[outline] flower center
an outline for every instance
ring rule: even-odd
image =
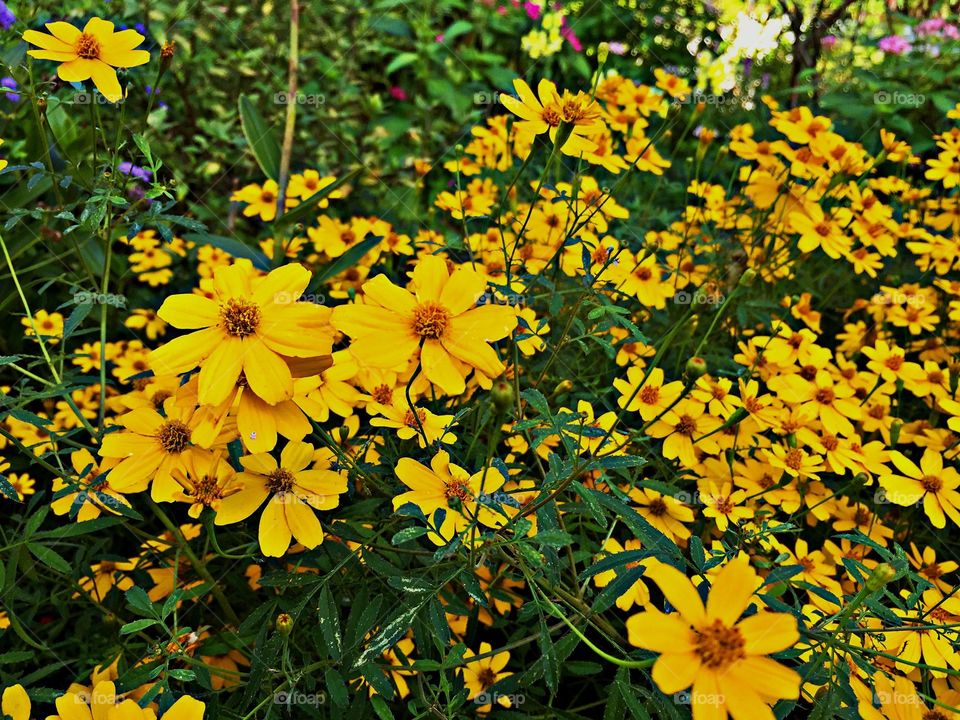
[[[162,425],[157,436],[159,442],[165,452],[172,454],[177,454],[183,451],[188,445],[190,441],[190,429],[182,422],[178,420],[171,420]]]
[[[652,405],[656,404],[659,400],[659,388],[655,386],[644,386],[639,393],[639,398],[642,403]]]
[[[371,393],[371,397],[373,401],[379,404],[387,404],[391,402],[392,398],[392,389],[384,383],[374,388]]]
[[[272,471],[267,477],[267,487],[270,492],[275,493],[283,493],[290,492],[293,486],[294,480],[294,476],[289,470],[282,468]]]
[[[100,43],[94,36],[87,33],[82,33],[76,41],[75,50],[78,57],[85,59],[98,59],[100,54]]]
[[[197,479],[194,483],[193,496],[196,502],[209,507],[217,500],[222,499],[222,492],[216,477],[204,475],[202,478]]]
[[[739,629],[735,627],[727,627],[721,620],[715,620],[712,624],[701,628],[697,635],[695,646],[695,651],[699,654],[704,665],[711,669],[724,668],[745,657],[745,641]]]
[[[798,470],[802,467],[803,461],[803,454],[801,450],[797,449],[791,449],[786,454],[784,458],[784,462],[786,466],[794,470]]]
[[[241,298],[231,298],[221,305],[220,312],[222,325],[228,334],[237,337],[245,337],[255,333],[261,321],[261,310],[257,304]]]
[[[936,493],[942,489],[943,483],[939,477],[931,475],[927,475],[922,478],[921,482],[924,488],[927,492]]]
[[[656,517],[659,517],[667,514],[668,508],[664,500],[660,498],[653,499],[648,506],[648,510],[650,514]]]
[[[495,673],[488,667],[480,670],[477,676],[478,681],[480,682],[484,689],[488,688],[495,684],[497,679]]]
[[[690,435],[696,430],[697,424],[694,419],[687,415],[682,415],[678,420],[675,426],[675,431],[681,434]]]
[[[455,499],[462,501],[468,499],[470,496],[469,490],[464,480],[453,479],[448,483],[446,484],[445,495],[448,501]]]
[[[408,427],[415,428],[421,427],[426,422],[426,411],[423,409],[417,409],[416,416],[414,414],[411,410],[407,410],[403,420],[404,425]]]
[[[414,332],[423,338],[430,339],[438,339],[443,336],[447,329],[451,318],[450,312],[443,306],[436,302],[428,301],[415,306],[413,314],[412,327]]]

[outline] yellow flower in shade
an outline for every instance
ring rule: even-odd
[[[399,289],[382,274],[363,284],[364,303],[336,307],[331,316],[332,325],[352,337],[350,350],[362,366],[392,368],[407,364],[420,346],[423,375],[450,395],[464,392],[466,375],[474,368],[487,377],[498,377],[505,369],[496,352],[488,343],[506,337],[517,324],[515,311],[507,305],[488,304],[477,307],[476,303],[486,290],[486,280],[481,274],[467,267],[459,267],[451,274],[444,259],[433,255],[423,258],[412,272],[412,290]]]
[[[650,421],[663,413],[677,401],[683,391],[683,382],[677,381],[664,384],[664,374],[662,368],[655,368],[645,377],[643,368],[635,364],[627,369],[627,380],[617,378],[613,380],[613,386],[620,394],[618,405],[627,411],[638,412],[644,421]]]
[[[754,720],[773,720],[770,705],[780,699],[795,699],[799,695],[800,675],[766,656],[790,648],[799,638],[796,620],[792,614],[762,611],[740,620],[760,585],[760,579],[745,560],[733,560],[715,576],[705,607],[694,584],[682,572],[663,564],[654,564],[646,573],[658,586],[676,613],[666,614],[654,609],[631,616],[626,623],[630,645],[661,653],[652,669],[652,677],[662,692],[672,694],[693,686],[690,695],[694,720],[732,717]]]
[[[236,478],[243,485],[240,490],[222,499],[215,520],[215,525],[226,525],[241,521],[253,514],[269,496],[269,501],[260,518],[259,539],[261,551],[269,557],[280,557],[286,553],[293,538],[310,550],[324,541],[324,533],[314,510],[329,510],[339,506],[339,495],[347,491],[347,477],[341,473],[327,469],[308,468],[314,457],[314,447],[306,442],[291,441],[282,450],[279,464],[270,454],[264,453],[244,456],[239,460],[244,469]]]
[[[468,690],[468,699],[477,703],[476,712],[485,712],[491,710],[494,702],[504,707],[511,707],[511,701],[508,695],[491,693],[490,688],[513,673],[503,671],[510,658],[510,652],[504,651],[490,656],[467,662],[462,671],[464,682]],[[490,643],[482,642],[477,654],[468,648],[464,654],[464,659],[485,655],[493,651]]]
[[[879,476],[879,482],[883,488],[886,499],[898,505],[909,506],[922,500],[925,513],[936,528],[944,528],[947,516],[955,525],[960,525],[960,474],[953,467],[944,467],[942,455],[936,449],[926,448],[918,466],[898,451],[892,451],[890,457],[892,462],[903,475],[886,474]]]
[[[371,403],[368,407],[368,412],[377,413],[376,417],[371,418],[370,423],[373,427],[381,427],[394,429],[401,440],[417,439],[421,448],[426,447],[426,443],[432,444],[439,442],[450,444],[456,441],[456,435],[448,429],[453,426],[454,415],[436,415],[425,408],[416,407],[416,416],[408,403],[403,390],[399,389],[392,392],[392,402],[388,404]]]
[[[56,312],[50,313],[40,308],[32,317],[22,318],[21,323],[25,329],[25,337],[37,337],[46,344],[53,345],[58,343],[63,334],[64,320],[62,314]]]
[[[156,374],[180,374],[200,366],[198,398],[200,404],[218,405],[234,390],[242,372],[250,390],[271,406],[293,397],[293,377],[285,357],[307,358],[329,355],[332,345],[327,328],[328,310],[310,302],[298,302],[310,280],[310,273],[300,264],[290,264],[274,270],[264,277],[256,277],[250,264],[238,263],[216,269],[213,285],[214,299],[195,294],[172,295],[165,300],[157,315],[176,328],[197,331],[171,341],[151,353],[149,363]]]
[[[31,702],[27,693],[22,685],[17,684],[6,688],[3,692],[0,702],[0,712],[2,715],[9,716],[14,720],[30,720],[31,707]]]
[[[587,94],[579,92],[575,95],[567,91],[560,95],[555,84],[547,79],[541,79],[537,87],[539,99],[523,79],[514,79],[514,86],[519,99],[503,94],[499,97],[506,108],[522,120],[515,125],[522,135],[539,135],[547,131],[551,140],[556,142],[561,124],[568,129],[569,135],[560,149],[565,154],[576,156],[584,152],[593,152],[597,145],[587,138],[603,131],[604,126],[599,105]]]
[[[676,542],[689,538],[691,534],[690,530],[685,527],[684,523],[691,523],[695,520],[693,510],[672,496],[664,495],[651,488],[629,488],[628,495],[637,506],[637,510],[647,521],[661,532]]]
[[[641,608],[648,606],[650,602],[650,595],[649,590],[641,577],[637,577],[634,583],[620,594],[616,601],[617,607],[625,611],[630,610],[635,604]],[[648,557],[640,560],[626,562],[616,568],[597,573],[594,577],[595,586],[602,588],[606,587],[620,576],[640,566],[648,566],[651,561]],[[629,539],[622,545],[614,537],[605,541],[602,548],[602,553],[596,557],[597,562],[611,556],[626,552],[641,550],[641,542],[637,539]]]
[[[49,34],[29,29],[23,33],[23,40],[41,49],[28,51],[29,55],[35,58],[59,62],[58,77],[67,82],[81,82],[92,79],[97,89],[111,102],[118,102],[123,95],[115,69],[139,66],[149,62],[150,56],[147,51],[135,49],[146,39],[140,33],[132,29],[114,32],[114,23],[95,17],[87,22],[82,31],[69,23],[60,21],[45,24]]]
[[[100,517],[102,511],[117,514],[119,505],[130,507],[130,502],[111,486],[108,469],[117,463],[117,459],[110,458],[98,465],[90,452],[84,448],[71,453],[71,462],[75,472],[82,477],[73,485],[69,486],[60,478],[54,478],[53,485],[54,499],[51,503],[51,508],[56,515],[64,515],[72,512],[76,506],[76,522],[82,522]]]
[[[505,518],[479,503],[481,496],[494,494],[503,486],[504,479],[500,472],[490,469],[470,475],[464,468],[450,463],[449,453],[441,450],[432,459],[430,468],[410,458],[401,458],[396,467],[396,475],[410,490],[392,499],[395,511],[409,503],[418,507],[434,530],[427,536],[437,545],[444,544],[469,527],[475,519],[491,527],[504,524]],[[442,519],[434,515],[443,510]]]

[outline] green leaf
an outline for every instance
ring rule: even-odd
[[[41,545],[32,543],[28,543],[27,547],[31,553],[41,562],[51,568],[63,574],[69,574],[71,570],[71,566],[62,556],[48,547]]]
[[[325,685],[334,706],[341,707],[346,707],[349,703],[349,695],[346,684],[340,674],[331,668],[327,668],[324,677]]]
[[[252,100],[247,95],[239,95],[238,106],[243,134],[260,167],[268,178],[278,181],[279,175],[281,151],[279,142],[273,133],[273,129],[266,122],[260,114]]]
[[[320,593],[318,609],[319,624],[331,658],[339,660],[342,653],[342,638],[338,605],[337,607],[329,587],[325,585]]]
[[[13,501],[23,503],[18,493],[12,484],[7,479],[4,475],[0,474],[0,493],[8,499]]]
[[[421,526],[413,526],[400,530],[392,537],[391,542],[392,545],[400,545],[411,540],[421,537],[429,532],[428,528]]]
[[[141,619],[124,624],[120,629],[120,634],[125,635],[135,633],[146,628],[159,624],[158,620],[150,619]]]
[[[134,586],[125,592],[126,601],[133,609],[143,615],[152,616],[157,616],[152,602],[146,592],[138,586]]]
[[[416,53],[409,52],[405,52],[397,55],[386,67],[385,74],[389,75],[398,70],[417,61],[419,57]]]

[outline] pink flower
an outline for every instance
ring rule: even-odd
[[[821,38],[821,43],[822,47],[827,49],[831,48],[835,46],[838,40],[836,36],[832,35],[828,35]]]
[[[443,43],[445,38],[445,35],[441,33],[435,36],[435,42],[439,43]]]
[[[912,46],[908,40],[897,35],[893,35],[882,38],[878,44],[879,49],[887,53],[901,55],[911,50]]]
[[[389,94],[396,100],[400,101],[404,101],[408,99],[408,97],[405,91],[402,87],[398,86],[392,86],[389,90]]]
[[[529,18],[533,20],[539,20],[542,10],[542,6],[537,3],[530,0],[527,0],[524,4],[524,8]]]

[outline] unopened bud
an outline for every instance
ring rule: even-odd
[[[491,390],[491,397],[495,407],[499,410],[502,411],[508,408],[513,404],[515,396],[513,385],[505,380],[500,380],[495,382]]]
[[[569,379],[565,379],[556,385],[552,393],[551,392],[551,397],[555,397],[561,394],[567,393],[571,391],[574,387],[574,383]]]
[[[708,365],[705,359],[698,357],[692,357],[687,362],[685,368],[685,374],[691,381],[699,378],[706,374],[708,370]]]
[[[870,592],[876,592],[892,581],[896,576],[896,571],[889,563],[880,563],[871,573],[868,577],[865,583],[866,589]]]
[[[597,55],[599,64],[602,65],[607,61],[609,54],[610,48],[609,43],[605,42],[601,42],[598,46],[597,51]]]
[[[740,277],[739,282],[742,286],[748,287],[752,285],[756,278],[757,274],[756,270],[752,268],[748,268],[743,271]]]
[[[280,613],[277,617],[275,623],[277,632],[284,638],[288,637],[292,631],[294,623],[292,617],[286,613]]]
[[[41,97],[36,99],[37,108],[42,112],[46,111],[47,105],[47,101],[45,97]]]

